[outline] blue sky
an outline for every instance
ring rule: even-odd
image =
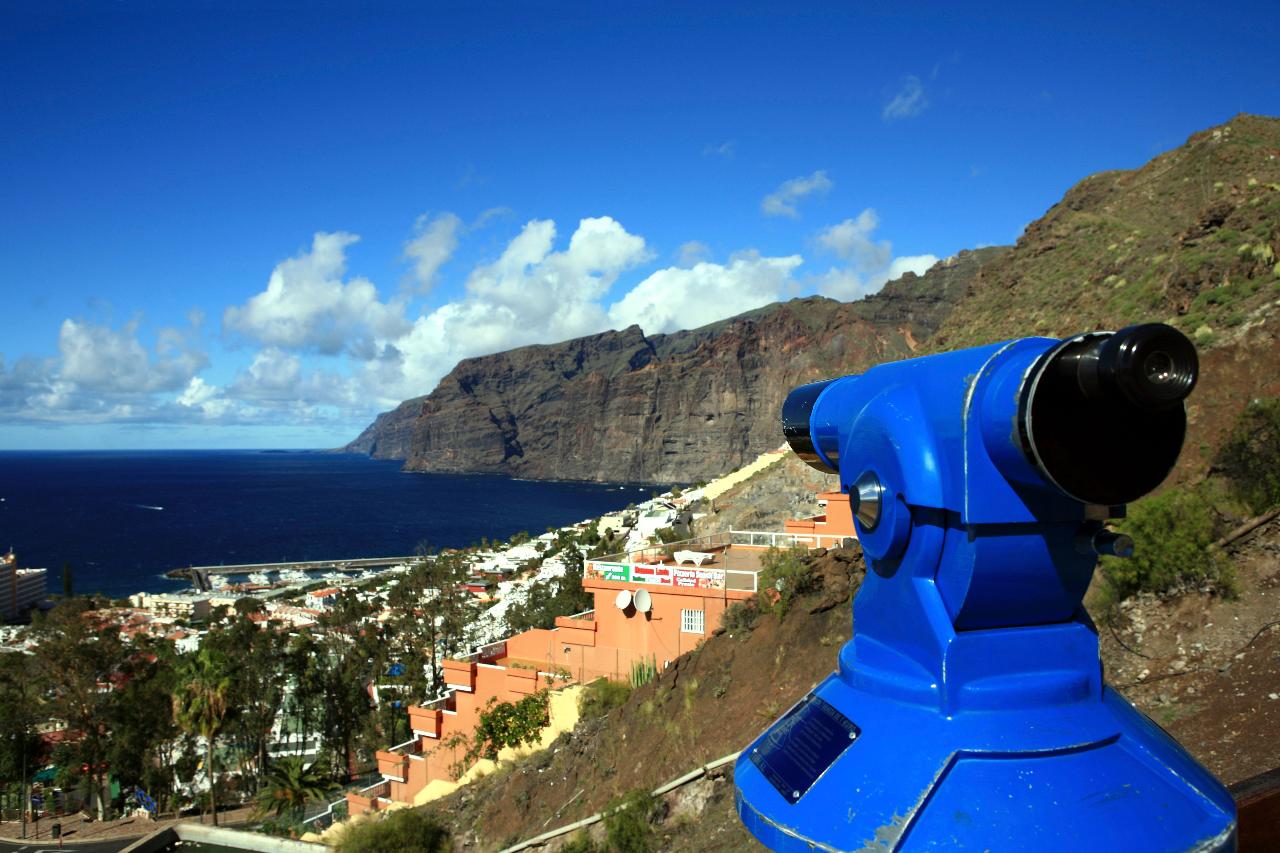
[[[650,334],[695,326],[769,302],[814,292],[851,300],[967,247],[1010,242],[1085,174],[1140,164],[1239,111],[1280,115],[1280,25],[1264,4],[971,5],[801,4],[411,4],[42,2],[0,8],[0,285],[6,322],[0,341],[0,448],[326,447],[349,441],[377,411],[431,389],[459,358],[638,323]]]

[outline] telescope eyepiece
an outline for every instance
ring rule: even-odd
[[[1167,410],[1180,404],[1192,391],[1198,378],[1198,359],[1194,346],[1183,334],[1166,324],[1151,323],[1126,327],[1110,336],[1088,340],[1076,351],[1063,353],[1059,369],[1072,373],[1085,397],[1097,403],[1115,403],[1121,397],[1133,406],[1150,411]]]

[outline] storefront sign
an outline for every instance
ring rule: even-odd
[[[705,589],[725,589],[725,575],[724,570],[695,568],[677,566],[672,568],[674,573],[674,585],[678,587]]]
[[[633,580],[643,583],[669,586],[673,584],[672,567],[664,564],[636,564],[631,567]]]
[[[627,564],[590,561],[586,566],[586,576],[608,581],[631,582],[631,567]]]

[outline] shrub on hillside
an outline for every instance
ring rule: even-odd
[[[1280,397],[1252,401],[1241,414],[1215,458],[1215,470],[1226,476],[1234,494],[1252,514],[1261,514],[1280,503]]]
[[[1134,556],[1126,559],[1103,557],[1101,568],[1106,589],[1111,600],[1118,601],[1143,591],[1159,593],[1200,586],[1207,582],[1224,594],[1234,593],[1234,576],[1230,565],[1220,550],[1211,546],[1217,535],[1217,517],[1212,505],[1200,490],[1175,487],[1130,506],[1128,517],[1118,527],[1133,538],[1135,546]]]
[[[721,625],[729,634],[748,634],[754,628],[755,622],[760,613],[757,600],[753,598],[742,601],[734,602],[727,607],[722,616]]]
[[[609,804],[603,817],[608,849],[622,853],[646,853],[654,849],[654,823],[662,818],[665,804],[646,789],[634,789]]]
[[[592,840],[585,830],[579,830],[565,845],[560,848],[560,853],[603,853],[603,848],[596,844]]]
[[[363,822],[355,825],[342,834],[335,847],[336,853],[400,853],[411,850],[426,853],[445,853],[452,850],[449,834],[435,819],[421,811],[410,809],[399,809],[387,815],[386,819]]]
[[[467,755],[469,761],[479,758],[496,760],[500,751],[504,748],[534,743],[539,740],[542,731],[549,723],[549,698],[546,689],[526,696],[514,703],[493,701],[481,712],[474,735],[472,748]]]
[[[629,684],[604,678],[600,678],[587,685],[579,700],[579,715],[585,718],[598,718],[623,705],[632,693],[632,688]]]
[[[817,583],[806,550],[798,545],[785,549],[770,547],[762,558],[762,570],[759,577],[758,606],[762,609],[771,609],[780,618],[784,617],[795,597],[816,588]]]

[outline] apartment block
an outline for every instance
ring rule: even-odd
[[[47,591],[47,570],[43,568],[18,568],[15,552],[11,550],[0,558],[0,621],[11,621],[17,619],[22,612],[36,605],[45,598]]]

